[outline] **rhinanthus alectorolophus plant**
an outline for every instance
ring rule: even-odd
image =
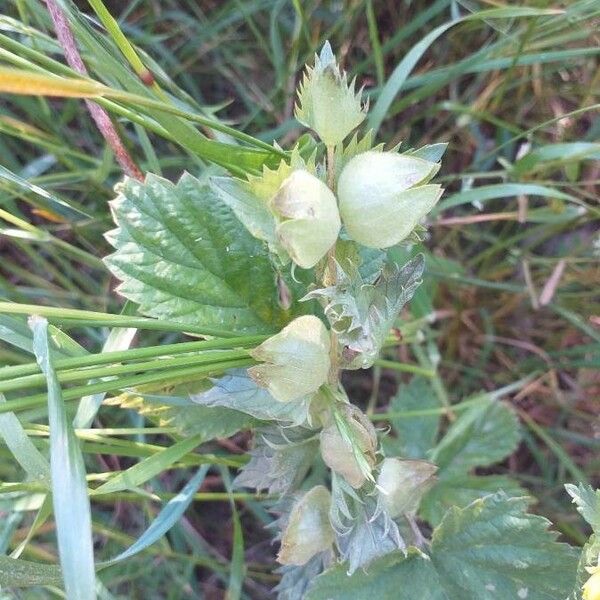
[[[597,541],[592,540],[580,562],[577,586],[575,551],[555,539],[543,518],[527,513],[523,488],[506,476],[473,474],[474,468],[491,465],[511,454],[520,438],[515,414],[493,394],[482,394],[440,435],[439,410],[429,383],[418,376],[394,398],[397,419],[391,419],[392,431],[379,430],[347,394],[340,380],[343,370],[369,369],[378,359],[401,312],[420,285],[426,261],[422,254],[413,252],[425,233],[422,223],[444,191],[434,182],[446,144],[403,150],[375,144],[369,131],[360,137],[355,131],[367,116],[368,105],[338,65],[328,43],[305,73],[298,90],[297,119],[316,135],[305,134],[281,161],[243,179],[208,172],[199,179],[187,173],[175,184],[151,174],[143,182],[125,179],[111,208],[118,228],[106,235],[116,250],[105,262],[120,281],[118,292],[137,303],[144,314],[254,338],[253,347],[223,353],[222,362],[175,379],[168,390],[149,384],[118,399],[174,423],[184,435],[201,433],[204,439],[227,436],[246,428],[254,428],[254,446],[233,484],[270,494],[281,579],[276,589],[281,600],[379,597],[383,598],[543,600],[577,597],[590,569],[591,576],[584,591],[586,600],[598,598]],[[570,489],[585,517],[597,528],[600,502],[590,488]],[[421,407],[425,414],[419,419],[405,420],[401,414]]]

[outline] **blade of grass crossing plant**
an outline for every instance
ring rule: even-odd
[[[239,600],[241,597],[243,583],[245,576],[244,545],[243,532],[239,515],[235,502],[232,496],[232,484],[229,472],[226,468],[222,467],[220,469],[225,486],[229,496],[232,513],[233,529],[233,535],[232,554],[230,568],[230,575],[227,593],[226,594],[226,600]]]
[[[193,500],[195,494],[203,482],[209,467],[210,466],[206,465],[199,469],[195,475],[188,482],[181,491],[166,504],[143,534],[126,550],[106,563],[101,564],[102,567],[114,564],[130,557],[144,550],[156,542],[172,528],[179,520]]]
[[[169,468],[176,462],[189,453],[202,442],[203,436],[199,435],[195,435],[179,442],[158,453],[153,455],[131,467],[125,471],[121,472],[95,490],[93,495],[110,493],[138,487],[160,473]]]
[[[396,67],[387,82],[382,89],[376,102],[369,115],[368,122],[368,128],[373,130],[375,135],[378,131],[391,105],[414,67],[432,43],[450,28],[460,23],[471,20],[479,20],[499,18],[505,18],[528,17],[558,14],[562,11],[537,9],[525,7],[515,7],[511,8],[502,8],[486,10],[442,24],[432,31],[416,44]]]
[[[4,439],[5,443],[15,459],[27,474],[29,479],[37,482],[41,482],[44,486],[49,486],[50,482],[50,469],[47,461],[33,443],[25,432],[19,420],[13,412],[0,414],[0,434]],[[0,403],[6,402],[4,395],[0,393]]]
[[[74,428],[86,428],[90,427],[96,415],[105,396],[104,392],[83,397],[80,402],[73,423]],[[137,328],[113,328],[109,334],[103,346],[102,352],[109,352],[127,350],[130,346],[137,331]],[[128,301],[123,308],[121,314],[129,315],[135,311],[135,306]]]
[[[91,216],[77,208],[71,206],[64,200],[40,187],[13,173],[6,168],[0,165],[0,179],[5,180],[20,190],[22,190],[28,194],[34,194],[38,201],[30,201],[34,206],[50,210],[51,212],[70,220],[79,220],[92,218]]]
[[[96,600],[93,547],[90,508],[87,490],[85,466],[77,438],[67,416],[61,390],[52,363],[51,351],[48,336],[48,321],[42,317],[34,316],[28,321],[33,332],[33,348],[40,367],[47,379],[48,397],[48,415],[50,431],[50,463],[52,478],[53,503],[60,559],[67,598],[71,600]]]
[[[19,558],[31,540],[40,528],[46,521],[52,512],[52,497],[49,493],[45,497],[41,505],[33,522],[29,528],[26,536],[10,554],[11,558]]]
[[[0,585],[11,588],[15,588],[42,585],[54,585],[59,586],[62,584],[61,573],[58,566],[34,562],[11,558],[7,556],[0,555]],[[67,600],[75,600],[75,596],[69,596]]]
[[[461,205],[474,203],[478,204],[490,200],[523,195],[557,199],[578,203],[578,199],[573,196],[552,188],[545,186],[536,184],[514,183],[507,183],[503,184],[494,184],[478,187],[453,194],[446,198],[435,207],[431,212],[432,216],[436,215],[445,210],[451,208]]]

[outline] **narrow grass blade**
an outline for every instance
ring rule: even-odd
[[[199,469],[195,475],[188,482],[180,492],[167,503],[143,534],[126,550],[106,563],[103,564],[102,567],[114,564],[131,557],[149,547],[157,541],[174,526],[185,512],[193,500],[196,492],[203,482],[210,465],[205,465]]]
[[[396,67],[387,82],[382,89],[377,101],[370,112],[368,120],[368,128],[372,129],[374,133],[378,131],[391,105],[414,67],[432,43],[450,28],[460,23],[471,20],[480,20],[500,18],[528,17],[559,14],[563,11],[538,9],[523,7],[514,7],[512,8],[502,8],[486,10],[444,23],[432,31],[416,44]]]
[[[229,472],[225,467],[220,468],[224,483],[228,493],[232,512],[233,531],[232,555],[231,559],[229,583],[226,595],[226,600],[238,600],[241,598],[243,582],[245,577],[244,542],[242,526],[236,505],[232,495],[232,485]]]
[[[111,493],[137,487],[155,476],[171,467],[174,463],[182,458],[200,444],[203,438],[200,434],[185,439],[171,446],[165,450],[150,457],[140,462],[115,476],[109,481],[99,487],[94,491],[94,495]]]
[[[80,402],[73,423],[74,428],[86,428],[90,427],[96,415],[105,396],[105,392],[84,396]],[[137,330],[136,328],[113,328],[109,335],[103,347],[102,352],[107,352],[127,350],[132,342]]]
[[[47,461],[33,443],[25,432],[18,418],[12,412],[0,414],[0,436],[4,438],[6,445],[11,452],[14,458],[25,471],[30,479],[34,481],[39,482],[46,486],[50,486],[50,469]],[[0,403],[6,402],[4,395],[0,393]]]
[[[6,556],[0,555],[0,585],[11,588],[26,587],[38,585],[55,585],[60,586],[62,583],[61,573],[58,566],[39,563],[18,559],[10,558]],[[72,596],[73,600],[75,600],[76,596]],[[70,596],[68,600],[72,600]]]
[[[26,70],[0,67],[0,92],[5,93],[24,95],[90,98],[102,96],[105,86],[94,81],[83,79],[69,79],[52,75],[47,75]]]
[[[50,346],[48,338],[48,321],[41,317],[35,316],[30,318],[29,322],[33,332],[33,348],[40,367],[47,379],[48,395],[48,415],[50,430],[50,462],[52,477],[53,504],[55,517],[59,552],[65,588],[68,600],[95,600],[96,592],[90,506],[87,492],[86,475],[81,449],[67,416],[61,390],[53,367]]]

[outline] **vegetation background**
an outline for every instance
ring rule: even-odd
[[[438,354],[433,384],[450,405],[482,390],[491,391],[528,378],[510,398],[522,424],[523,442],[508,460],[486,472],[510,474],[538,500],[533,510],[548,517],[569,543],[581,545],[589,534],[563,488],[568,481],[600,482],[600,370],[600,249],[598,192],[600,181],[600,68],[600,4],[594,0],[530,0],[522,5],[565,11],[552,17],[464,21],[434,40],[407,78],[395,67],[438,26],[460,16],[514,4],[493,0],[161,0],[106,1],[106,6],[156,78],[186,112],[221,121],[266,142],[288,147],[304,132],[293,117],[294,91],[304,65],[328,39],[342,64],[364,86],[373,106],[384,90],[395,90],[380,117],[379,142],[412,146],[447,141],[449,145],[438,180],[447,187],[446,198],[430,220],[427,245],[433,256],[422,292],[412,304],[412,316],[426,319],[428,357]],[[101,258],[111,251],[102,235],[112,227],[108,204],[122,173],[80,100],[4,95],[0,99],[0,312],[10,314],[18,303],[118,313],[123,307]],[[268,524],[273,518],[252,494],[236,493],[236,511],[229,500],[227,468],[207,475],[195,501],[170,534],[135,557],[102,571],[107,598],[222,598],[229,587],[229,597],[268,598],[276,579]],[[163,121],[158,125],[152,113],[124,102],[118,115],[106,100],[122,139],[141,170],[176,179],[184,169],[199,175],[207,161]],[[44,4],[36,0],[2,0],[0,18],[0,63],[58,73],[64,58]],[[134,411],[104,407],[83,447],[92,472],[124,469],[171,439]],[[80,0],[75,36],[91,76],[114,87],[149,95],[119,49],[120,41],[100,26],[90,4]],[[113,556],[136,539],[159,509],[151,497],[122,491],[92,504],[98,556]],[[15,462],[0,460],[0,548],[4,553],[32,533],[24,558],[56,561],[52,520],[32,529],[31,519],[13,511],[21,477]],[[372,371],[351,374],[346,381],[351,397],[383,421],[399,384],[411,378],[402,364],[424,365],[417,346],[398,343]],[[163,499],[181,488],[190,477],[190,466],[174,458],[144,484]],[[0,364],[30,363],[32,357],[14,343],[15,329],[1,322]],[[80,325],[71,335],[89,351],[100,352],[109,329]],[[244,432],[206,448],[237,461],[248,447],[250,435]],[[61,597],[56,588],[6,592],[4,597]],[[145,332],[144,344],[170,343],[184,339],[177,333]],[[27,429],[43,444],[48,431],[29,414]],[[129,428],[134,434],[116,438],[114,428]],[[225,135],[203,127],[206,136]],[[6,447],[0,446],[0,456],[11,457]]]

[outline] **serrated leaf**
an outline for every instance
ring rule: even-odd
[[[478,476],[472,475],[456,475],[446,479],[440,478],[427,493],[423,499],[418,515],[433,526],[437,526],[442,520],[447,511],[454,506],[462,509],[479,498],[502,491],[511,497],[523,497],[527,493],[516,481],[509,477],[501,475]]]
[[[266,490],[271,494],[286,494],[298,488],[312,465],[318,448],[318,441],[310,430],[303,428],[281,428],[272,426],[258,429],[255,434],[255,446],[250,452],[250,460],[241,470],[234,481],[234,485],[238,487],[249,487],[259,491]]]
[[[121,294],[140,305],[140,312],[149,316],[228,331],[251,332],[269,332],[279,329],[290,317],[279,305],[275,272],[270,262],[266,248],[243,228],[231,210],[221,202],[218,195],[208,182],[199,180],[186,173],[176,184],[154,175],[148,175],[144,183],[128,178],[119,187],[119,196],[110,204],[117,227],[105,236],[117,251],[105,259],[110,270],[121,282],[117,289]]]
[[[312,557],[306,564],[299,566],[285,565],[276,571],[281,574],[281,580],[274,589],[277,593],[277,600],[304,600],[306,596],[306,592],[319,574],[324,570],[325,566],[331,561],[330,553],[325,552]]]
[[[389,331],[403,306],[410,300],[416,289],[420,284],[424,266],[424,257],[420,254],[400,268],[392,262],[385,265],[377,279],[371,283],[364,283],[357,272],[349,274],[339,268],[338,279],[339,283],[335,286],[315,290],[306,295],[304,299],[319,299],[324,305],[325,314],[333,330],[337,333],[339,342],[344,345],[344,368],[352,369],[367,368],[373,364]]]
[[[370,598],[381,600],[451,600],[440,587],[437,574],[430,560],[426,557],[413,551],[406,557],[404,553],[396,551],[371,563],[366,572],[360,571],[351,576],[347,575],[344,565],[339,565],[327,570],[315,580],[307,595],[301,600],[363,600]],[[497,600],[509,600],[503,598]]]
[[[366,568],[371,562],[380,557],[399,549],[405,550],[405,545],[400,535],[398,527],[392,519],[378,496],[364,494],[358,495],[342,480],[338,477],[334,477],[332,487],[332,502],[330,520],[336,534],[336,544],[338,548],[341,560],[346,561],[348,574],[352,574],[359,568]]]
[[[212,379],[214,386],[207,391],[191,395],[191,400],[196,403],[208,407],[221,407],[236,410],[247,414],[259,420],[288,422],[293,425],[299,425],[306,421],[309,402],[308,398],[303,401],[287,402],[279,402],[272,396],[268,390],[259,386],[254,380],[250,378],[246,369],[231,369],[221,379]]]
[[[405,558],[401,552],[394,552],[372,563],[366,573],[357,573],[351,577],[346,576],[342,565],[330,569],[317,578],[306,596],[307,600],[362,600],[370,597],[395,600],[562,600],[570,593],[575,577],[576,552],[566,544],[556,543],[556,534],[546,530],[549,522],[541,517],[525,513],[526,499],[508,498],[501,493],[475,502],[464,509],[452,509],[433,535],[430,559],[413,551]]]
[[[313,68],[308,67],[298,90],[298,101],[295,112],[295,116],[301,123],[315,131],[326,145],[332,147],[339,143],[366,118],[366,106],[361,103],[361,91],[355,93],[355,79],[348,84],[346,72],[341,72],[331,48],[330,44],[326,41],[319,56],[315,55],[315,63]]]
[[[517,417],[509,406],[503,402],[484,400],[462,413],[450,427],[445,435],[431,453],[429,458],[440,468],[440,479],[464,474],[476,466],[488,466],[504,459],[514,451],[520,440],[520,434]]]
[[[576,505],[578,511],[582,516],[590,525],[595,533],[600,534],[600,489],[595,490],[589,485],[578,483],[580,485],[566,484],[565,488]]]
[[[573,588],[577,560],[576,554],[569,545],[556,542],[557,534],[548,531],[549,521],[539,516],[525,513],[527,498],[509,498],[504,494],[500,493],[476,501],[464,509],[453,508],[449,511],[433,534],[431,548],[432,561],[439,575],[441,584],[450,598],[465,600],[521,599],[534,600],[555,600],[566,598]]]
[[[390,401],[389,412],[394,415],[389,420],[396,434],[396,439],[389,437],[384,440],[399,456],[416,459],[425,458],[427,452],[434,444],[438,434],[440,419],[439,415],[410,416],[410,418],[403,418],[401,413],[438,408],[441,404],[428,380],[422,377],[413,377],[407,385],[400,384],[397,392]]]
[[[577,571],[577,581],[571,599],[580,600],[582,596],[581,588],[587,582],[590,577],[590,570],[598,566],[600,554],[600,490],[594,490],[591,486],[580,483],[578,485],[566,484],[565,487],[583,518],[589,523],[592,528],[593,533],[582,549]]]

